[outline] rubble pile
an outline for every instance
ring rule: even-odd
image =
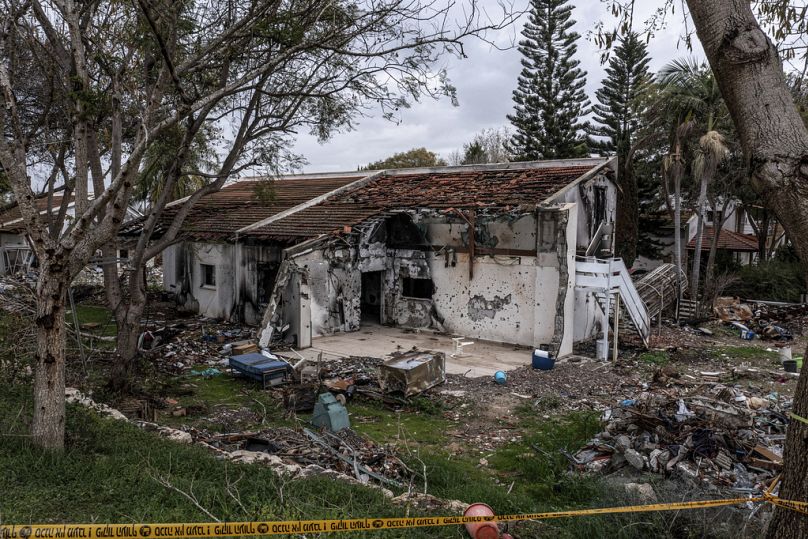
[[[350,429],[345,429],[334,433],[324,430],[317,432],[307,429],[275,428],[255,432],[228,434],[213,434],[203,430],[191,429],[191,435],[194,441],[227,453],[243,462],[267,461],[266,455],[277,457],[290,471],[313,466],[356,477],[362,483],[373,481],[398,487],[408,482],[413,473],[391,450],[379,445]]]
[[[666,387],[655,387],[641,393],[637,398],[621,401],[620,406],[606,410],[602,416],[606,427],[587,446],[569,457],[578,469],[594,472],[610,472],[626,466],[666,475],[673,474],[714,487],[729,487],[742,490],[758,488],[773,478],[782,466],[782,452],[791,400],[773,392],[767,395],[755,395],[736,386],[708,381],[691,389],[674,383]],[[663,382],[677,374],[658,371],[655,380]]]
[[[154,359],[162,371],[174,374],[186,373],[194,369],[226,365],[227,361],[234,347],[253,338],[255,334],[253,330],[235,325],[218,322],[203,318],[199,318],[160,326],[148,324],[141,338],[141,350],[145,355]]]

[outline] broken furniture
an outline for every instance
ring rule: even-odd
[[[261,382],[265,389],[267,385],[274,386],[284,383],[288,381],[291,368],[288,363],[270,358],[260,353],[251,353],[236,356],[232,356],[229,360],[229,366],[243,375],[247,377]]]
[[[323,393],[318,396],[318,399],[315,405],[311,423],[319,428],[324,428],[332,432],[336,432],[350,427],[350,422],[348,416],[347,409],[341,404],[337,400],[333,394],[329,393]]]
[[[453,345],[453,352],[452,357],[462,357],[467,354],[462,350],[466,347],[473,345],[474,341],[463,340],[466,338],[464,337],[452,337]]]
[[[383,391],[387,393],[399,391],[407,397],[418,394],[445,381],[445,354],[441,352],[433,352],[413,351],[395,357],[384,362],[380,367],[380,384]]]

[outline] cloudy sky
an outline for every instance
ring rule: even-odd
[[[459,106],[454,107],[447,99],[417,103],[402,112],[397,123],[384,120],[377,111],[371,111],[373,117],[360,119],[352,132],[335,134],[330,141],[320,144],[313,136],[300,134],[295,149],[310,162],[302,171],[312,172],[354,170],[359,166],[384,158],[394,153],[423,146],[446,158],[482,129],[503,127],[508,124],[506,116],[512,109],[512,94],[520,69],[520,53],[515,49],[500,51],[478,41],[469,41],[466,50],[468,58],[462,60],[451,58],[445,62],[452,83],[457,89]],[[601,0],[572,0],[575,7],[573,17],[577,22],[575,29],[582,36],[578,43],[578,58],[587,73],[587,90],[591,100],[604,75],[598,48],[588,37],[598,21],[613,22]],[[652,70],[657,69],[675,58],[690,55],[703,56],[700,48],[690,52],[678,41],[683,32],[682,16],[678,12],[670,18],[667,28],[657,31],[649,46]],[[638,2],[635,21],[641,25],[662,2]],[[496,37],[498,42],[508,42],[515,32],[521,31],[522,19],[515,27]],[[528,0],[516,0],[517,10],[526,8]],[[493,6],[496,0],[480,0]],[[694,38],[694,48],[699,46]]]

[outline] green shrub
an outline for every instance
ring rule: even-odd
[[[798,302],[802,293],[806,293],[805,274],[804,267],[797,261],[786,260],[784,255],[772,260],[741,268],[738,276],[739,280],[734,284],[726,289],[726,294],[739,296],[745,298],[778,301]]]

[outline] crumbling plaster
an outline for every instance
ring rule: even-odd
[[[431,327],[475,338],[533,346],[551,343],[556,327],[556,305],[559,300],[559,263],[541,266],[538,256],[475,255],[473,278],[469,277],[469,253],[452,251],[456,249],[465,250],[468,225],[447,216],[416,214],[413,220],[423,232],[430,248],[394,249],[381,242],[370,242],[374,231],[368,229],[352,237],[352,243],[344,245],[344,240],[334,240],[326,247],[294,257],[294,267],[308,278],[311,294],[311,331],[314,336],[358,329],[361,317],[361,272],[383,271],[383,322],[404,327]],[[501,249],[536,250],[537,220],[533,212],[496,219],[482,217],[478,222],[476,237],[485,236]],[[401,284],[406,277],[432,279],[434,286],[433,299],[404,297]],[[560,231],[574,245],[576,216],[573,205],[565,205],[565,211],[572,211],[566,232]],[[562,298],[564,320],[572,316],[573,295],[569,293],[569,300]],[[571,346],[572,335],[565,332],[564,349]],[[574,251],[570,249],[568,265],[574,264]],[[566,287],[574,287],[574,279],[567,278]]]

